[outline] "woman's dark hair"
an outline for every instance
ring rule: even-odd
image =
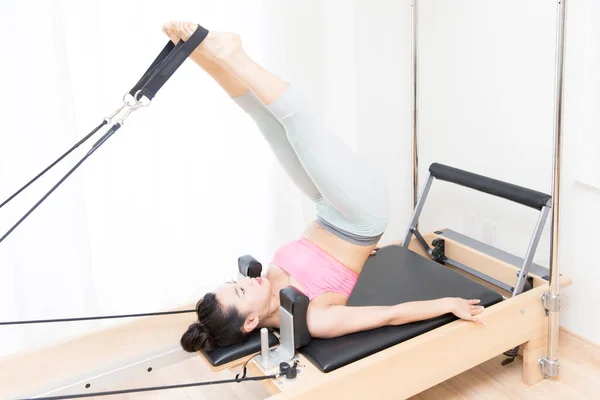
[[[196,310],[198,318],[198,322],[192,324],[181,338],[180,343],[184,350],[188,352],[194,352],[202,350],[207,351],[211,351],[218,347],[225,347],[242,343],[247,339],[247,335],[242,330],[245,319],[234,306],[226,310],[217,300],[215,293],[207,293],[203,298],[199,300],[196,306]]]

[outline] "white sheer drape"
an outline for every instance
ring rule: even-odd
[[[250,252],[267,263],[279,243],[297,236],[303,227],[299,193],[287,180],[251,120],[228,99],[226,94],[191,61],[187,61],[161,90],[151,106],[133,114],[122,129],[110,139],[0,246],[0,320],[22,320],[165,310],[192,302],[208,288],[236,275],[236,257]],[[242,35],[247,51],[270,68],[265,47],[262,1],[174,1],[164,2],[130,1],[27,1],[2,1],[0,27],[4,43],[0,72],[0,101],[3,123],[0,132],[0,197],[2,201],[84,135],[121,104],[121,98],[139,78],[167,41],[160,28],[169,19],[195,20],[215,30],[234,30]],[[0,331],[0,356],[30,350],[125,321],[3,327]],[[0,230],[4,231],[86,152],[99,135],[0,212]]]

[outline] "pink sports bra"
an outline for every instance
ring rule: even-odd
[[[303,237],[295,241],[286,244],[279,248],[271,262],[285,271],[299,283],[305,290],[305,295],[311,300],[323,293],[330,292],[339,293],[345,296],[349,297],[358,279],[358,274],[346,267],[309,240]]]

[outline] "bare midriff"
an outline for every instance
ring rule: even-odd
[[[316,245],[349,269],[360,274],[364,264],[371,253],[377,246],[377,244],[366,246],[356,245],[342,239],[327,231],[315,222],[312,222],[303,233],[304,237]]]
[[[302,236],[314,244],[339,262],[344,266],[354,272],[360,274],[364,264],[371,253],[378,245],[361,246],[350,243],[342,239],[327,231],[315,222],[312,222],[304,232]],[[285,271],[280,267],[274,264],[270,264],[269,272],[267,276],[273,283],[273,293],[277,293],[286,286],[294,286],[305,293],[305,288]],[[312,306],[319,305],[346,305],[348,298],[340,293],[326,292],[311,301]]]

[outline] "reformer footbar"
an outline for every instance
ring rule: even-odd
[[[443,265],[449,265],[459,269],[487,282],[509,293],[514,297],[533,287],[533,280],[529,276],[529,272],[550,208],[550,195],[465,171],[433,162],[429,169],[430,173],[418,203],[412,220],[405,238],[404,243],[408,243],[413,233],[423,249],[431,256],[433,260]],[[434,248],[430,248],[418,230],[417,225],[418,219],[430,187],[434,178],[450,182],[496,196],[539,210],[540,212],[531,241],[521,268],[517,274],[517,281],[515,285],[511,286],[491,277],[481,273],[461,263],[446,256],[444,250],[444,239],[437,239],[432,242]],[[510,364],[518,356],[519,346],[503,352],[508,357],[502,362],[503,366]]]

